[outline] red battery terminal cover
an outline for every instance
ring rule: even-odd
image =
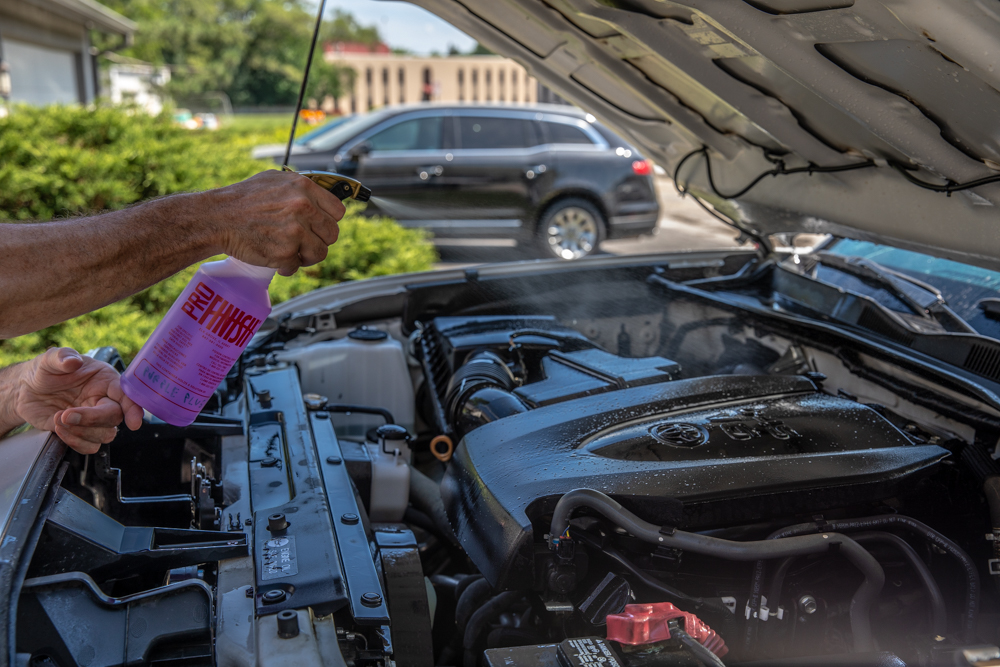
[[[674,619],[681,619],[684,631],[719,657],[723,657],[728,651],[724,641],[717,633],[693,614],[681,610],[670,603],[656,603],[652,604],[637,604],[627,605],[621,613],[607,616],[607,639],[623,644],[638,645],[661,642],[671,638],[668,622]]]

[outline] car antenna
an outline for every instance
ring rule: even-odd
[[[303,100],[306,90],[316,45],[318,40],[322,19],[324,13],[326,0],[321,0],[311,41],[306,62],[302,81],[294,114],[289,138],[284,157],[282,169],[287,171],[292,169],[288,166],[291,151],[295,136],[298,118],[302,108]]]

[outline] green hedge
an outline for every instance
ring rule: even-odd
[[[55,106],[39,109],[20,107],[0,122],[0,221],[37,220],[119,208],[150,197],[216,187],[241,180],[274,165],[249,159],[249,146],[274,139],[274,131],[255,133],[244,127],[224,129],[216,132],[184,130],[173,126],[168,116],[154,117],[115,108],[88,109]],[[388,218],[362,216],[363,207],[353,202],[341,224],[340,237],[325,261],[287,278],[276,276],[270,290],[273,304],[320,287],[342,281],[429,269],[438,257],[425,232],[402,228]],[[29,335],[0,342],[0,366],[29,358],[54,345],[67,345],[82,351],[105,345],[115,345],[127,359],[134,355],[196,270],[193,266],[143,292],[97,311]]]

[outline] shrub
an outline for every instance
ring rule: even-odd
[[[249,159],[248,147],[260,142],[253,134],[231,128],[213,132],[183,130],[172,125],[168,116],[152,117],[104,107],[94,110],[55,106],[42,109],[20,108],[0,122],[0,220],[45,220],[57,216],[120,208],[149,197],[216,187],[243,179],[274,165]],[[347,216],[342,220],[340,237],[325,261],[287,278],[276,276],[269,291],[275,304],[320,287],[347,280],[430,269],[437,255],[424,230],[403,229],[389,218],[363,216],[363,205],[349,202]],[[194,265],[140,293],[99,310],[26,336],[0,342],[0,366],[27,359],[56,344],[83,350],[114,344],[128,360],[136,353],[195,272]],[[274,130],[262,134],[273,142]]]

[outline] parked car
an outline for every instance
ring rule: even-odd
[[[510,238],[537,245],[546,256],[575,260],[595,252],[603,239],[635,236],[651,232],[656,226],[659,214],[650,161],[588,114],[568,106],[421,105],[392,108],[358,116],[297,144],[290,160],[294,168],[334,171],[359,179],[375,193],[369,210],[395,217],[402,225],[429,228],[438,237],[477,237]],[[276,146],[268,151],[258,150],[254,155],[282,161],[285,148]]]
[[[0,633],[0,653],[17,665],[149,664],[529,667],[695,665],[986,667],[1000,662],[1000,21],[995,3],[916,0],[621,0],[419,0],[492,50],[510,56],[618,129],[676,177],[678,187],[753,241],[756,247],[487,265],[339,284],[280,303],[193,426],[179,429],[153,419],[90,456],[71,454],[50,434],[22,432],[0,446],[0,602],[9,632]],[[416,161],[398,177],[430,182],[436,161]],[[451,134],[428,115],[413,121]],[[438,145],[436,130],[411,135]]]

